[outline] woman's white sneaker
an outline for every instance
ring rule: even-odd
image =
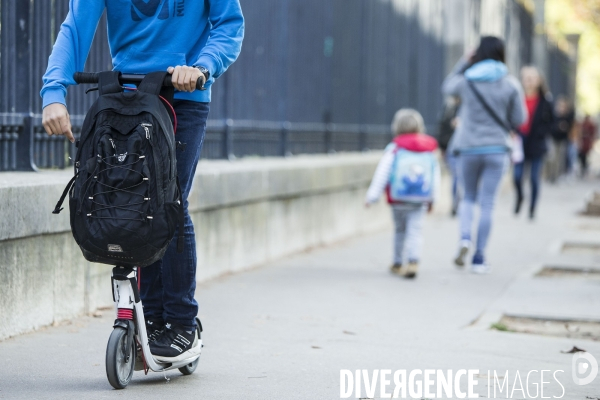
[[[454,261],[455,265],[459,267],[463,267],[465,266],[465,262],[466,256],[467,256],[471,246],[471,242],[468,240],[461,240],[459,247],[458,253]]]
[[[491,268],[489,265],[485,264],[473,264],[472,263],[470,272],[474,274],[478,274],[482,275],[491,273]]]

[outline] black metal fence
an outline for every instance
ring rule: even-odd
[[[210,117],[202,158],[225,158],[249,156],[274,156],[383,148],[390,139],[389,120],[399,107],[414,107],[423,113],[429,132],[434,132],[442,100],[440,87],[446,71],[444,0],[241,0],[246,20],[246,36],[240,58],[214,86]],[[63,168],[69,165],[74,148],[62,138],[47,137],[41,126],[41,81],[54,40],[68,9],[69,0],[0,0],[0,88],[0,170],[47,168]],[[89,72],[111,69],[104,18],[100,23],[86,67]],[[530,57],[533,22],[529,13],[515,0],[507,0],[517,11],[520,28],[514,42],[520,43],[519,57]],[[76,133],[85,113],[95,98],[95,94],[85,95],[82,87],[70,87],[67,102]],[[507,25],[516,17],[507,15]]]
[[[570,87],[571,79],[567,79],[564,77],[573,77],[576,72],[573,68],[573,64],[571,61],[569,56],[555,44],[549,43],[548,46],[549,50],[548,61],[550,67],[548,73],[548,80],[551,92],[557,95],[562,95],[568,98],[573,96],[572,90],[575,88]],[[572,97],[571,100],[575,100]]]

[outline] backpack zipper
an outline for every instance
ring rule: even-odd
[[[157,189],[158,198],[160,204],[164,204],[164,185],[162,177],[162,171],[160,171],[157,165],[157,161],[159,157],[157,150],[154,145],[153,141],[151,139],[151,130],[149,129],[154,126],[150,123],[139,123],[144,128],[147,139],[152,149],[153,155],[153,161],[155,168],[155,172],[157,183],[158,188]]]
[[[146,139],[150,141],[151,135],[149,127],[153,127],[153,125],[149,123],[141,123],[140,125],[144,128],[146,135]]]

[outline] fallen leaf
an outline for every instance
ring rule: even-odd
[[[573,354],[579,352],[586,352],[586,350],[581,349],[575,346],[570,350],[568,351],[561,351],[561,353],[566,354]]]

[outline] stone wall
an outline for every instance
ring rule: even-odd
[[[366,211],[363,205],[364,195],[381,153],[367,153],[326,156],[307,156],[282,159],[246,159],[233,162],[223,161],[203,161],[198,166],[189,206],[197,235],[198,280],[203,281],[226,273],[244,270],[301,251],[385,228],[390,224],[389,211],[382,203]],[[3,321],[0,325],[0,340],[18,334],[80,315],[111,304],[110,266],[86,262],[71,235],[67,209],[57,216],[50,213],[72,174],[69,170],[37,173],[0,173],[0,313]]]

